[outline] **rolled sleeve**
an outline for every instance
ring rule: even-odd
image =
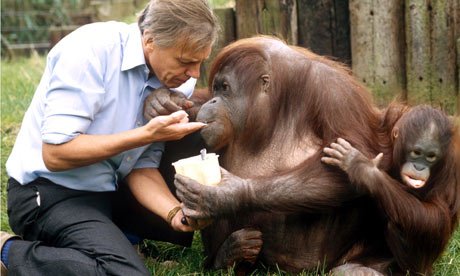
[[[104,86],[102,65],[91,50],[93,49],[81,49],[76,53],[72,51],[68,51],[58,56],[52,57],[50,70],[54,72],[50,78],[47,91],[45,95],[46,101],[41,131],[43,143],[57,144],[68,142],[80,134],[85,132],[93,120],[103,104],[105,92]]]
[[[52,116],[48,118],[42,129],[42,142],[50,144],[60,144],[65,143],[73,139],[84,131],[90,125],[90,121],[80,117],[60,115],[61,116]]]

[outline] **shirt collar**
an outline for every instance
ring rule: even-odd
[[[129,25],[129,32],[123,53],[123,59],[121,69],[123,71],[128,70],[141,65],[146,65],[142,44],[141,32],[137,24],[138,23],[134,23]]]
[[[152,76],[154,77],[149,78],[146,83],[149,86],[154,89],[156,89],[162,86],[162,85],[156,76]]]

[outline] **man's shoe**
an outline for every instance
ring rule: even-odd
[[[0,255],[6,241],[10,240],[11,239],[20,239],[20,237],[15,235],[13,235],[4,231],[0,231]],[[7,275],[7,268],[3,262],[1,260],[1,273],[0,275],[5,276]]]

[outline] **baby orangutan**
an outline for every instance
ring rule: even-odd
[[[376,201],[382,216],[387,220],[385,235],[386,242],[394,258],[393,273],[430,274],[433,264],[445,248],[457,224],[459,203],[459,188],[458,153],[454,146],[454,137],[452,124],[447,116],[440,111],[428,106],[416,106],[403,114],[396,122],[391,132],[393,143],[393,160],[391,168],[388,172],[378,169],[382,154],[377,155],[374,159],[369,159],[345,140],[341,138],[324,149],[326,156],[322,158],[323,162],[340,168],[347,173],[352,184],[358,189],[367,193]]]

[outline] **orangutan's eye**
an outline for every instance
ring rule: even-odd
[[[226,92],[227,91],[229,91],[230,87],[228,83],[227,82],[223,82],[222,85],[222,90]]]
[[[410,157],[413,158],[419,158],[421,156],[421,152],[418,150],[414,150],[410,152]]]
[[[431,163],[435,162],[437,158],[436,154],[434,153],[428,153],[426,157],[426,160]]]

